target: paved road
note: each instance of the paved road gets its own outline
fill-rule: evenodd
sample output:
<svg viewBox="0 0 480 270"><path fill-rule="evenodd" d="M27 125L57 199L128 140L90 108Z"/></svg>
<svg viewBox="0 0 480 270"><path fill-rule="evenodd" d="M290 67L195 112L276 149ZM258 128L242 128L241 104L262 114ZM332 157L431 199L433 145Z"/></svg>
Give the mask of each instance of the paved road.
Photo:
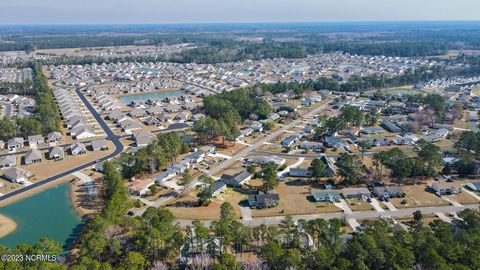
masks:
<svg viewBox="0 0 480 270"><path fill-rule="evenodd" d="M292 216L293 220L297 221L301 219L308 220L312 220L321 218L327 220L335 218L356 219L366 219L377 218L385 216L388 216L393 218L398 217L412 216L414 211L420 211L424 214L447 213L455 213L467 209L479 209L479 204L470 204L472 205L456 206L424 207L399 209L398 211L391 211L387 210L383 212L369 211L356 211L349 214L341 213L342 212L320 214L304 215L300 215ZM268 225L279 225L285 218L285 216L277 216L275 217L257 218L247 221L240 220L245 226L258 226L263 224ZM181 227L189 226L193 220L178 220ZM206 220L201 221L206 225L210 225L211 221Z"/></svg>
<svg viewBox="0 0 480 270"><path fill-rule="evenodd" d="M104 161L112 158L118 155L123 151L124 147L117 136L116 136L84 96L78 88L76 91L82 101L100 125L104 131L107 136L107 140L111 140L115 147L114 152L102 158L98 159L98 161ZM26 187L21 188L4 195L0 197L0 201L4 200L8 198L12 197L27 191L41 186L59 179L69 175L77 171L93 166L97 161L91 161L81 165L73 168L66 171L50 177L46 179L32 184Z"/></svg>

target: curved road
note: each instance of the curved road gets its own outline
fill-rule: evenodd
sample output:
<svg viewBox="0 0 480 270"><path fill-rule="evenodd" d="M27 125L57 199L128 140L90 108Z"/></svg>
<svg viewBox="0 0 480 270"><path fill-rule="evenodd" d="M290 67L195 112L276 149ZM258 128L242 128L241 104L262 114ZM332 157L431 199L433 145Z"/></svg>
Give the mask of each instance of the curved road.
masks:
<svg viewBox="0 0 480 270"><path fill-rule="evenodd" d="M104 161L112 158L120 154L124 149L124 147L117 136L113 132L104 121L102 118L88 101L80 90L76 89L75 91L90 112L102 128L107 136L107 140L111 141L115 147L115 151L108 155L97 160L86 163L82 165L78 166L56 175L50 177L44 180L34 183L30 185L6 194L0 197L0 201L7 199L22 193L33 189L51 182L55 181L59 179L75 172L92 166L98 162Z"/></svg>

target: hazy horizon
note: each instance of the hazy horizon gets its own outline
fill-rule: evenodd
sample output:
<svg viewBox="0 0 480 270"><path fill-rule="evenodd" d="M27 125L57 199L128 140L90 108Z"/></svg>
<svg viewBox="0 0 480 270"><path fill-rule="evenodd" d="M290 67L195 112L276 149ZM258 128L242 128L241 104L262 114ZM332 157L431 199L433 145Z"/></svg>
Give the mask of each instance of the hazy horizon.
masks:
<svg viewBox="0 0 480 270"><path fill-rule="evenodd" d="M369 22L408 22L443 21L448 22L463 21L480 21L480 0L470 0L457 1L449 0L393 0L389 1L381 0L347 0L325 1L301 0L292 1L284 0L246 0L233 2L217 0L166 0L162 1L146 0L85 0L81 1L65 0L44 0L40 1L26 0L2 0L0 4L0 25L72 24L204 24L227 23L316 23Z"/></svg>

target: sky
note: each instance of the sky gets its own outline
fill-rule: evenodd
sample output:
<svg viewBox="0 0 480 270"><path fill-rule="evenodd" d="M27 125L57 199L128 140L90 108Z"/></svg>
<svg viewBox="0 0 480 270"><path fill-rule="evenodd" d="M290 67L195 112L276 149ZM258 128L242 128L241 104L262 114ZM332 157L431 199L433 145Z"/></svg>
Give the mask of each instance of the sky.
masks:
<svg viewBox="0 0 480 270"><path fill-rule="evenodd" d="M354 22L367 21L463 21L480 20L480 0L305 0L0 0L0 24L141 24L170 23L209 23L232 22Z"/></svg>

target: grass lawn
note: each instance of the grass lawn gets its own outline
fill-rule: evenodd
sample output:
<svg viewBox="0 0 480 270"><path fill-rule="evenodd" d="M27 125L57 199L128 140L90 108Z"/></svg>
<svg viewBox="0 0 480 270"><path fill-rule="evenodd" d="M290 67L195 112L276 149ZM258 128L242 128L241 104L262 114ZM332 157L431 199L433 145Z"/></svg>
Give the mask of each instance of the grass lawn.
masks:
<svg viewBox="0 0 480 270"><path fill-rule="evenodd" d="M410 185L403 187L406 194L405 198L392 198L391 201L394 206L398 208L426 207L435 206L444 206L449 204L448 202L438 197L434 194L426 190L426 187L423 185ZM406 203L402 203L405 199Z"/></svg>
<svg viewBox="0 0 480 270"><path fill-rule="evenodd" d="M216 198L207 206L198 206L198 200L193 192L179 198L171 203L167 204L167 208L174 214L177 219L200 220L218 220L220 217L220 208L222 203L227 202L231 203L234 208L237 218L241 218L241 214L239 204L242 200L246 199L246 196L231 189L227 189L224 194L222 194L217 198Z"/></svg>
<svg viewBox="0 0 480 270"><path fill-rule="evenodd" d="M309 185L295 185L287 183L280 183L279 187L274 190L280 195L280 203L277 207L266 209L252 209L252 216L255 217L281 216L286 215L300 215L322 213L340 212L341 210L331 203L321 202L314 202L311 198L311 189Z"/></svg>
<svg viewBox="0 0 480 270"><path fill-rule="evenodd" d="M461 204L477 204L480 202L476 200L476 199L466 192L461 192L461 193L453 195L450 195L444 196L445 198L450 199L453 201L455 201Z"/></svg>
<svg viewBox="0 0 480 270"><path fill-rule="evenodd" d="M352 211L367 211L374 210L374 209L369 203L362 199L346 199L346 201Z"/></svg>

